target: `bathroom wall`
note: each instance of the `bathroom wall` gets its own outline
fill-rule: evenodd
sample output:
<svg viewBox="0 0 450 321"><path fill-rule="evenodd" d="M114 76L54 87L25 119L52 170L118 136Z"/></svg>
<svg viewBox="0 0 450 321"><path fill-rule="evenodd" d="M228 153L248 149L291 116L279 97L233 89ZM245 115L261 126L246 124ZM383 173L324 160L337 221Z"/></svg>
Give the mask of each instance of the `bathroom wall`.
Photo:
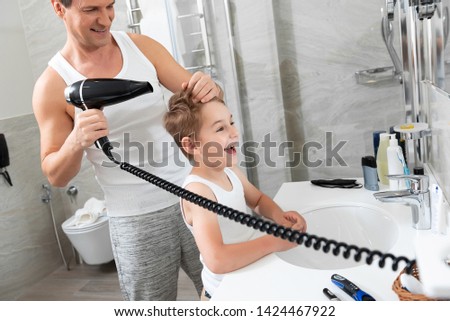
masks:
<svg viewBox="0 0 450 321"><path fill-rule="evenodd" d="M0 40L3 48L0 52L0 94L2 98L2 105L0 109L0 133L4 133L8 144L11 165L7 168L13 183L12 188L0 176L0 300L13 300L20 295L21 291L63 265L54 233L49 206L41 201L42 185L48 183L40 168L39 143L39 131L32 111L31 102L32 91L35 80L45 68L48 60L64 44L65 36L63 23L54 14L50 1L32 0L11 0L2 2L0 13ZM80 190L75 200L71 201L66 192L67 188L52 188L52 201L59 234L63 244L65 257L68 261L72 255L70 243L60 228L61 223L73 214L76 209L82 207L89 197L103 198L102 192L95 180L91 167L87 162L83 162L81 171L67 186L74 185ZM124 1L119 1L116 5L116 26L122 30L127 30L126 5Z"/></svg>
<svg viewBox="0 0 450 321"><path fill-rule="evenodd" d="M405 122L405 114L402 84L397 80L380 82L376 84L357 84L355 72L393 65L381 35L381 9L385 4L385 0L371 1L345 0L287 1L262 0L255 6L251 0L214 0L210 9L211 30L217 61L218 75L226 71L221 69L226 45L230 44L223 33L216 31L228 27L223 21L224 3L229 3L232 45L237 71L235 83L238 87L241 111L243 115L246 139L261 141L269 132L276 147L287 141L295 144L289 155L302 152L309 160L324 162L319 166L307 166L304 162L290 168L290 174L283 168L273 168L267 163L261 163L253 172L255 182L269 195L274 195L286 178L296 181L318 178L361 177L361 156L373 155L372 132L376 130L388 130L391 126ZM449 134L448 93L433 91L429 96L432 115L431 125L433 129L431 161L436 175L446 194L450 199L450 165L447 160L449 152L448 138ZM400 55L400 42L398 20L393 21L394 46ZM345 144L338 152L344 163L330 159L329 147L333 148L340 143ZM306 156L303 147L311 143L325 147L321 149L310 149ZM450 61L450 47L445 41L445 60ZM450 88L450 71L446 71L446 88ZM233 74L222 80L227 84L233 83ZM450 0L443 0L444 11L450 6ZM332 133L332 142L326 139L327 133ZM282 164L286 158L280 156L279 160Z"/></svg>
<svg viewBox="0 0 450 321"><path fill-rule="evenodd" d="M0 120L1 131L5 133L9 149L11 165L7 168L12 180L13 186L9 186L0 176L0 224L1 228L0 253L0 300L10 300L16 298L20 293L21 289L39 280L63 264L56 241L49 205L40 201L43 194L42 184L49 184L41 172L39 150L39 131L33 114L21 116ZM82 171L69 185L75 185L81 190L73 204L65 192L66 188L52 188L52 202L59 235L63 245L66 260L70 260L72 256L72 249L60 226L63 221L74 213L77 208L81 207L88 198L94 196L101 199L101 194L93 177L90 166L84 164Z"/></svg>
<svg viewBox="0 0 450 321"><path fill-rule="evenodd" d="M274 145L270 161L260 163L256 170L256 175L260 188L270 195L274 195L286 177L296 180L307 180L325 177L361 177L361 156L373 154L371 134L375 130L386 129L404 120L404 113L401 82L387 82L371 86L357 84L355 75L357 71L393 65L380 33L381 19L380 9L383 1L333 0L299 1L260 1L257 6L250 0L229 0L232 30L234 55L236 59L240 97L248 134L247 138L261 142L269 134ZM295 160L291 167L285 166L286 156L278 149L288 142L294 146L286 152L289 160ZM222 17L221 6L224 1L216 0L213 12L217 17ZM339 150L340 164L330 151L340 144L344 144ZM226 39L220 38L213 43L229 43ZM271 162L277 162L277 168L273 168ZM307 145L315 147L306 149Z"/></svg>
<svg viewBox="0 0 450 321"><path fill-rule="evenodd" d="M31 112L30 102L33 83L30 59L28 55L23 29L20 11L17 1L3 1L0 16L0 38L2 42L2 48L8 48L8 50L0 49L0 74L1 75L0 97L2 97L2 105L0 108L0 119L26 114Z"/></svg>

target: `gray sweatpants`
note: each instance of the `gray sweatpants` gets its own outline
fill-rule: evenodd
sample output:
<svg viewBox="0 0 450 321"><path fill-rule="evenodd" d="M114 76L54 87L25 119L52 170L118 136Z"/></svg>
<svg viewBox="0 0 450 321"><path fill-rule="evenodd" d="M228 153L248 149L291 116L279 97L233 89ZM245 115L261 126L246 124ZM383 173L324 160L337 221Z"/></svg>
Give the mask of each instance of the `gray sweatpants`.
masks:
<svg viewBox="0 0 450 321"><path fill-rule="evenodd" d="M181 216L179 203L168 208L159 211L146 214L127 217L110 217L109 224L115 262L117 267L120 285L124 300L140 300L159 301L176 300L177 294L177 285L179 269L181 267L191 279L200 295L202 288L201 274L202 265L199 259L199 252L191 232L187 228Z"/></svg>

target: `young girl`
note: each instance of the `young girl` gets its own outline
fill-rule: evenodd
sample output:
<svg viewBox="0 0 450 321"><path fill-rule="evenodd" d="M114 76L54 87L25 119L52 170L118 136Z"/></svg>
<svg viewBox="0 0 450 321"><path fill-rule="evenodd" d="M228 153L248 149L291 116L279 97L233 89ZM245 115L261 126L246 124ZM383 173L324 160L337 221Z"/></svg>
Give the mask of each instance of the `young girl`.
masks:
<svg viewBox="0 0 450 321"><path fill-rule="evenodd" d="M275 202L249 182L237 166L237 151L239 135L229 111L222 100L214 99L206 103L195 102L186 90L173 95L169 102L169 109L164 118L165 129L174 137L177 144L193 163L194 167L182 186L188 190L242 212L247 212L247 206L255 212L279 224L301 231L306 231L306 222L299 213L292 211L284 212ZM185 200L181 200L183 219L193 234L199 249L203 265L202 278L206 299L211 297L223 278L222 274L236 270L252 263L268 254L293 248L297 244L269 235L256 237L255 230L218 215Z"/></svg>

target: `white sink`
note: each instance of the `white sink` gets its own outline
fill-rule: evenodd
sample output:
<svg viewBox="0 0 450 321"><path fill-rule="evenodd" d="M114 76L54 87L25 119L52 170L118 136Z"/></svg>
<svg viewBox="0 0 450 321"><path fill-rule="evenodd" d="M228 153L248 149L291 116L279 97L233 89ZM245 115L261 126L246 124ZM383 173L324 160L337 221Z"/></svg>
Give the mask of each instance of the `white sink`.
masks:
<svg viewBox="0 0 450 321"><path fill-rule="evenodd" d="M308 209L301 212L307 221L308 227L307 233L312 234L332 240L358 246L360 248L364 247L370 250L378 250L384 253L389 251L397 241L399 233L399 228L388 212L383 209L368 204L360 203L338 203ZM315 250L311 247L307 248L303 244L291 250L275 254L287 263L302 267L322 270L347 268L365 264L365 254L362 261L356 262L353 258L355 251L352 249L350 258L345 259L342 254L343 250L337 257L330 253L335 247L332 245L329 253L323 253L323 242L320 250Z"/></svg>

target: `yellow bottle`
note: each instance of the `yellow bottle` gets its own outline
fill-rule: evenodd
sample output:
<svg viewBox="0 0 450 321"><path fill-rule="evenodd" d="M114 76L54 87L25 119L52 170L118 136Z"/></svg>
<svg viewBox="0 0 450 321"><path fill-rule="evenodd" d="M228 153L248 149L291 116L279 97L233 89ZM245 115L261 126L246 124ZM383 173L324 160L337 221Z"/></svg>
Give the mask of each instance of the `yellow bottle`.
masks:
<svg viewBox="0 0 450 321"><path fill-rule="evenodd" d="M380 136L379 149L378 147L377 157L376 162L377 160L377 169L378 177L380 181L381 184L385 185L389 185L389 179L385 176L389 174L388 173L387 150L387 149L389 145L389 139L390 135L386 133L381 133Z"/></svg>

